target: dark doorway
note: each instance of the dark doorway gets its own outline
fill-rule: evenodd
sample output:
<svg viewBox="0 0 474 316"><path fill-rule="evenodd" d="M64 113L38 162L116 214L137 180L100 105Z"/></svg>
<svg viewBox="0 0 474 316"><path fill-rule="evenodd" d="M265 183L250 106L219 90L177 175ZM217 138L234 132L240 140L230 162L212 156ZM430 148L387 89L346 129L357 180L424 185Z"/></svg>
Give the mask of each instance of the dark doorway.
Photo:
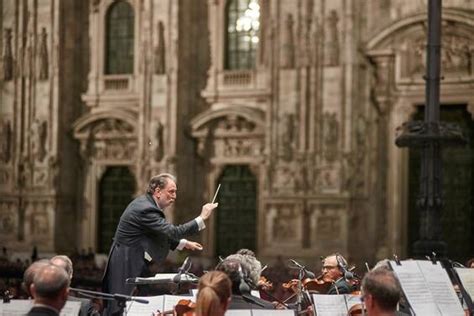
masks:
<svg viewBox="0 0 474 316"><path fill-rule="evenodd" d="M116 167L109 167L104 174L99 184L98 219L98 251L101 253L108 253L110 248L115 231L120 218L124 210L133 198L133 195L135 191L135 181L134 177L126 166L118 166Z"/></svg>
<svg viewBox="0 0 474 316"><path fill-rule="evenodd" d="M468 145L453 147L444 147L442 151L443 179L443 191L444 205L441 218L444 240L448 245L448 258L464 263L466 259L474 255L474 136L474 122L465 105L442 105L440 113L441 120L447 122L455 122L460 125L468 141ZM416 207L416 199L419 192L419 183L421 150L410 149L409 168L409 237L408 252L411 256L413 243L419 238L419 222L418 211ZM413 120L423 120L424 114L424 106L419 106L418 110Z"/></svg>
<svg viewBox="0 0 474 316"><path fill-rule="evenodd" d="M221 185L217 200L219 204L217 214L216 237L216 255L224 257L242 248L247 248L255 251L256 245L257 207L257 182L255 177L246 165L232 165L225 167L218 181Z"/></svg>

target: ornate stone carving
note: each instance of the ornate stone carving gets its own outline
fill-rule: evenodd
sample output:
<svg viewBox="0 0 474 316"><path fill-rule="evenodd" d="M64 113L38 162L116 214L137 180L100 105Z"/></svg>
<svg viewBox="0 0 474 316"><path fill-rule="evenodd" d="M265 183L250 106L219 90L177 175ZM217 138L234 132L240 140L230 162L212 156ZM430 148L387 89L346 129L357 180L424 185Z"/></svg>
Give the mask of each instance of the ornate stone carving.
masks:
<svg viewBox="0 0 474 316"><path fill-rule="evenodd" d="M324 65L327 66L339 66L339 53L340 55L339 40L338 21L339 19L336 11L332 9L327 19L326 28L325 52Z"/></svg>
<svg viewBox="0 0 474 316"><path fill-rule="evenodd" d="M12 30L11 28L7 28L5 29L5 33L4 44L5 42L3 57L3 77L5 81L8 81L13 79L13 65L12 44L11 46L12 38Z"/></svg>
<svg viewBox="0 0 474 316"><path fill-rule="evenodd" d="M294 132L295 131L294 114L288 113L282 115L279 131L279 136L280 134L279 141L280 139L279 148L279 155L283 161L288 161L292 160L294 146L294 141L295 137Z"/></svg>
<svg viewBox="0 0 474 316"><path fill-rule="evenodd" d="M85 159L108 160L129 160L135 158L137 146L134 127L125 121L115 118L104 119L98 120L82 128L82 130L76 131L76 137L81 139L81 154Z"/></svg>
<svg viewBox="0 0 474 316"><path fill-rule="evenodd" d="M443 75L447 76L452 75L473 75L473 66L474 56L472 46L474 38L470 38L456 34L451 34L447 33L442 35L441 44L441 68ZM426 35L416 38L407 40L406 49L402 57L402 77L420 77L425 73L426 65Z"/></svg>
<svg viewBox="0 0 474 316"><path fill-rule="evenodd" d="M165 54L166 53L165 49L164 30L164 26L162 21L159 21L158 24L157 28L158 38L157 46L155 50L155 74L165 74L166 71Z"/></svg>
<svg viewBox="0 0 474 316"><path fill-rule="evenodd" d="M37 213L33 213L31 216L31 232L30 230L31 235L37 238L42 238L47 237L49 233L51 228L52 228L48 218L48 214L44 212L39 212Z"/></svg>
<svg viewBox="0 0 474 316"><path fill-rule="evenodd" d="M322 123L323 121L323 138L324 150L323 154L326 161L329 162L333 162L337 159L339 140L339 124L337 116L337 113L327 113L327 112L323 114Z"/></svg>
<svg viewBox="0 0 474 316"><path fill-rule="evenodd" d="M48 79L49 75L49 67L48 56L47 37L46 28L43 27L42 29L40 42L39 59L39 77L38 75L39 80L44 80Z"/></svg>
<svg viewBox="0 0 474 316"><path fill-rule="evenodd" d="M312 241L318 243L325 242L326 247L334 247L339 242L346 243L345 237L347 230L345 226L345 221L347 220L347 216L344 211L343 207L339 205L312 205L312 210L311 214L312 220Z"/></svg>
<svg viewBox="0 0 474 316"><path fill-rule="evenodd" d="M1 134L0 141L0 162L7 164L10 160L11 159L11 155L13 136L11 124L9 120L2 120L4 121L0 121L0 136Z"/></svg>
<svg viewBox="0 0 474 316"><path fill-rule="evenodd" d="M153 151L153 157L156 162L158 162L162 160L164 155L164 141L163 130L164 128L162 123L161 122L157 122L155 130L155 145Z"/></svg>
<svg viewBox="0 0 474 316"><path fill-rule="evenodd" d="M93 0L90 2L91 6L91 11L94 12L98 12L100 7L100 4L101 0Z"/></svg>
<svg viewBox="0 0 474 316"><path fill-rule="evenodd" d="M47 133L47 123L45 120L35 119L31 127L31 142L32 158L37 161L41 162L45 159L47 151L46 149Z"/></svg>
<svg viewBox="0 0 474 316"><path fill-rule="evenodd" d="M5 236L2 238L12 237L16 233L18 225L17 216L17 206L15 203L7 202L0 202L0 235Z"/></svg>
<svg viewBox="0 0 474 316"><path fill-rule="evenodd" d="M285 21L285 26L283 27L282 38L282 52L281 57L280 64L282 68L294 68L295 62L295 47L293 31L293 18L292 14L288 14Z"/></svg>
<svg viewBox="0 0 474 316"><path fill-rule="evenodd" d="M298 209L298 205L290 203L272 203L267 206L267 239L273 243L284 244L299 244L301 240L301 211Z"/></svg>
<svg viewBox="0 0 474 316"><path fill-rule="evenodd" d="M307 169L305 163L302 161L292 161L290 162L278 162L275 167L272 171L272 191L277 194L280 193L289 193L296 194L304 192L307 188L308 184Z"/></svg>

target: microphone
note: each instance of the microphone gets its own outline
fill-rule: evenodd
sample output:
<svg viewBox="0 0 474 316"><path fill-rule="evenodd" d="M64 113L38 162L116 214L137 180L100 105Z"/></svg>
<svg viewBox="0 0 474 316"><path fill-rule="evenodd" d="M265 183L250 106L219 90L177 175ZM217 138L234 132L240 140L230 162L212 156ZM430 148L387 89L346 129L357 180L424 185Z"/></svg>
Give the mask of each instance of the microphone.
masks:
<svg viewBox="0 0 474 316"><path fill-rule="evenodd" d="M307 268L296 261L292 259L290 259L291 262L302 270L303 270L307 278L313 279L316 278L315 274L312 272L306 269Z"/></svg>
<svg viewBox="0 0 474 316"><path fill-rule="evenodd" d="M178 268L178 272L173 278L173 282L175 283L179 283L181 280L181 275L184 273L186 273L186 267L188 263L189 259L187 256L180 268Z"/></svg>
<svg viewBox="0 0 474 316"><path fill-rule="evenodd" d="M342 259L341 259L339 255L337 255L336 258L337 261L339 266L342 270L344 277L344 279L349 280L354 278L354 274L350 271L347 269L346 264L345 265Z"/></svg>

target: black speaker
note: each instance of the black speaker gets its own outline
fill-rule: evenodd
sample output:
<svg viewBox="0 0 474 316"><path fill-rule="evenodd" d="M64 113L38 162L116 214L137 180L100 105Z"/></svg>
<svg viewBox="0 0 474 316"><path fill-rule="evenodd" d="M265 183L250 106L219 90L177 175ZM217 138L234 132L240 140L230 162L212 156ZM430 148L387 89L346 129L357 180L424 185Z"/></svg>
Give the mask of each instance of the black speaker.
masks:
<svg viewBox="0 0 474 316"><path fill-rule="evenodd" d="M348 270L347 267L347 263L343 257L339 254L336 254L336 257L337 263L343 274L344 279L348 280L353 278L354 277L353 273Z"/></svg>

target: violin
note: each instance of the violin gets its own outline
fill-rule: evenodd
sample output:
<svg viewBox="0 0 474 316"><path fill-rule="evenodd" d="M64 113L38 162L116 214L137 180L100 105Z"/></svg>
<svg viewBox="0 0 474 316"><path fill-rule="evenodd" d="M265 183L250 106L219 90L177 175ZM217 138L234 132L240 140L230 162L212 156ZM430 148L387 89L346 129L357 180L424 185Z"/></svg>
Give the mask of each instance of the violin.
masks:
<svg viewBox="0 0 474 316"><path fill-rule="evenodd" d="M260 278L257 284L257 288L260 290L267 291L271 291L273 288L273 284L269 281L264 276L260 276Z"/></svg>
<svg viewBox="0 0 474 316"><path fill-rule="evenodd" d="M321 275L313 279L309 278L306 278L302 280L302 285L305 290L314 291L319 293L324 294L328 292L329 288L332 284L332 281L326 280L324 279L323 275ZM298 289L299 279L293 279L288 282L281 285L286 289L290 289L297 293Z"/></svg>
<svg viewBox="0 0 474 316"><path fill-rule="evenodd" d="M179 316L194 316L194 311L196 307L196 303L195 303L188 299L180 299L175 306L173 310L171 310L160 312L155 313L154 316L164 316L168 315Z"/></svg>

